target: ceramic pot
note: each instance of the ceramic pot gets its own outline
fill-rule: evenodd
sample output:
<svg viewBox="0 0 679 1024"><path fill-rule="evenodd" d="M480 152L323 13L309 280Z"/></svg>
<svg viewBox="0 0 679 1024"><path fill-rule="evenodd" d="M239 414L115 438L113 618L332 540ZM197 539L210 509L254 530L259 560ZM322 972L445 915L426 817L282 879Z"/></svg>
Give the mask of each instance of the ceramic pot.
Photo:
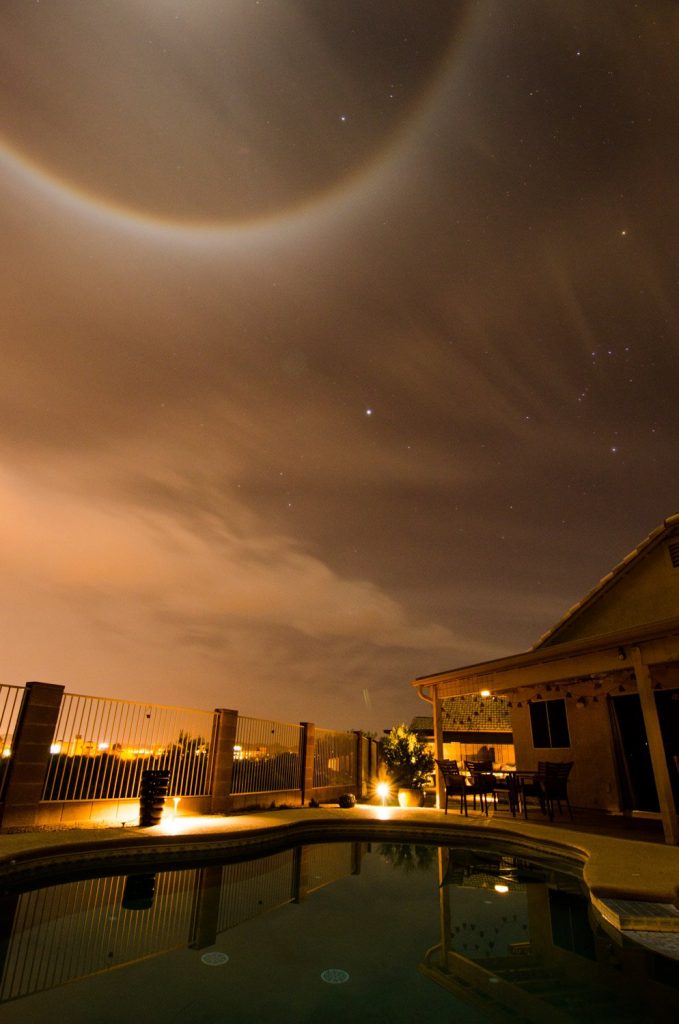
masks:
<svg viewBox="0 0 679 1024"><path fill-rule="evenodd" d="M398 800L399 804L402 808L413 807L420 807L424 805L424 792L420 789L414 789L400 788L398 791Z"/></svg>

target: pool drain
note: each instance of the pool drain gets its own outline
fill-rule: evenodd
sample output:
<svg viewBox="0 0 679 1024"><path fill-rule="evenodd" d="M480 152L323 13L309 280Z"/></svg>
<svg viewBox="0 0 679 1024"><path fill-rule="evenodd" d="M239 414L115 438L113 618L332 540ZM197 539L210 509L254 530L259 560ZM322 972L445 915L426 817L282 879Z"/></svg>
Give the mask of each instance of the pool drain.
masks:
<svg viewBox="0 0 679 1024"><path fill-rule="evenodd" d="M229 959L228 955L224 953L215 951L206 953L201 956L201 961L208 966L217 966L225 964Z"/></svg>
<svg viewBox="0 0 679 1024"><path fill-rule="evenodd" d="M348 981L350 976L345 970L339 969L325 969L320 975L323 981L329 984L340 984Z"/></svg>

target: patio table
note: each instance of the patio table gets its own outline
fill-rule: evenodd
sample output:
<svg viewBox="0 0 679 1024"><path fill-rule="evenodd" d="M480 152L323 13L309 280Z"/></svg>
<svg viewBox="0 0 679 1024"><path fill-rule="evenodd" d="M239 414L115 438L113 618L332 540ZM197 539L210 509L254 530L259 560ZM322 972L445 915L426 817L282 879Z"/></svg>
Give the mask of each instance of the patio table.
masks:
<svg viewBox="0 0 679 1024"><path fill-rule="evenodd" d="M523 809L524 818L527 819L526 785L528 784L532 786L536 781L538 774L536 769L530 770L513 770L506 773L507 786L509 793L509 801L513 816L515 816L517 810L521 808Z"/></svg>

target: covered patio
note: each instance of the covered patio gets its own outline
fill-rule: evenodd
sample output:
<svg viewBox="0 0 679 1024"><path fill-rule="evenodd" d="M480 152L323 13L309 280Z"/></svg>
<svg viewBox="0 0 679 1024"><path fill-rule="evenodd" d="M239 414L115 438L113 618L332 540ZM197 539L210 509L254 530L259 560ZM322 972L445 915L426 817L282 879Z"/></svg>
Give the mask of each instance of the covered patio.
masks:
<svg viewBox="0 0 679 1024"><path fill-rule="evenodd" d="M489 700L502 696L510 702L517 768L532 772L543 760L574 761L568 792L574 808L611 815L661 820L666 843L679 844L677 809L679 802L679 516L670 517L630 554L527 652L413 679L418 695L433 706L435 757L443 758L442 699L475 693ZM437 802L442 806L441 779Z"/></svg>

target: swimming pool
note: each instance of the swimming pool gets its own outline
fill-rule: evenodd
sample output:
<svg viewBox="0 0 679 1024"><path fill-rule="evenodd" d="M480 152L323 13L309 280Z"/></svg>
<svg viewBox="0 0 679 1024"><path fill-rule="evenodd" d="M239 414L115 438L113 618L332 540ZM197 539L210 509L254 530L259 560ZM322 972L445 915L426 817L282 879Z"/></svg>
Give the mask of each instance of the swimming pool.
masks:
<svg viewBox="0 0 679 1024"><path fill-rule="evenodd" d="M576 869L552 860L516 858L491 849L355 841L294 846L255 859L153 870L146 864L137 873L76 880L2 894L2 962L0 1019L4 1022L111 1024L141 1019L147 1024L187 1021L196 1024L267 1022L395 1022L580 1021L653 1022L677 1019L679 991L671 985L677 964L630 943L595 919Z"/></svg>

